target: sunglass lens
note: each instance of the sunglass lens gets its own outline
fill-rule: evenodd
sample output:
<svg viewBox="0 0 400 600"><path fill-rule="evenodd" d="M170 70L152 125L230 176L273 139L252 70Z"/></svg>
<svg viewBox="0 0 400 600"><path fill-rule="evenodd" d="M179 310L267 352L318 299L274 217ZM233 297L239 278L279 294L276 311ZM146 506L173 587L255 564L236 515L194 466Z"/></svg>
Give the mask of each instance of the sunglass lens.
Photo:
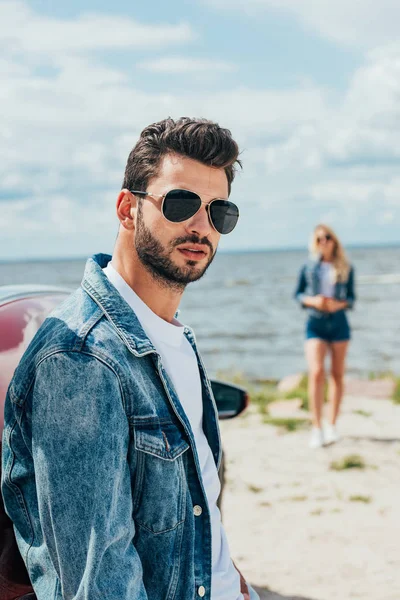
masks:
<svg viewBox="0 0 400 600"><path fill-rule="evenodd" d="M211 202L209 206L211 220L216 230L222 234L228 234L234 229L237 223L239 215L239 209L235 204L227 200L218 199Z"/></svg>
<svg viewBox="0 0 400 600"><path fill-rule="evenodd" d="M167 193L164 199L163 206L163 213L166 219L172 222L182 222L192 217L199 209L201 205L201 201L198 195L193 192L178 189L176 190L172 190Z"/></svg>
<svg viewBox="0 0 400 600"><path fill-rule="evenodd" d="M318 244L322 242L320 241L328 241L332 239L332 236L329 234L324 235L319 237L317 237L317 242Z"/></svg>

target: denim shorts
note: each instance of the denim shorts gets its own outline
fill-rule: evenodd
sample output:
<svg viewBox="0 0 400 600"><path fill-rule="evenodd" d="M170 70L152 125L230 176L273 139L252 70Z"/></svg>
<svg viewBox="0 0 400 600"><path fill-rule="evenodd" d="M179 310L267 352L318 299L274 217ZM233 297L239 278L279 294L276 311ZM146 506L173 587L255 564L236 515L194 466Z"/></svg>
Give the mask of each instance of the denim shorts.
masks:
<svg viewBox="0 0 400 600"><path fill-rule="evenodd" d="M331 343L345 341L349 341L351 337L351 333L349 323L345 312L341 310L335 313L329 314L322 314L321 317L310 316L307 321L305 333L306 335L306 339L311 339L316 338Z"/></svg>

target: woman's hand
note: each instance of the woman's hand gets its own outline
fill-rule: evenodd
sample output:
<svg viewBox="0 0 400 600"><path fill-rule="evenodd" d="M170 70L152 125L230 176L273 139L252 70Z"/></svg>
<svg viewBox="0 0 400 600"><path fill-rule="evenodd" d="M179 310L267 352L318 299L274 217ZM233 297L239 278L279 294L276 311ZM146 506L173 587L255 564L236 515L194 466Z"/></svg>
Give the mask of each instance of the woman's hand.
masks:
<svg viewBox="0 0 400 600"><path fill-rule="evenodd" d="M333 298L325 298L325 311L330 313L334 313L344 309L347 305L347 302L343 301L340 301Z"/></svg>
<svg viewBox="0 0 400 600"><path fill-rule="evenodd" d="M334 313L347 307L347 301L340 301L333 298L328 298L322 295L317 295L305 298L304 303L305 306L314 308L319 311L323 312Z"/></svg>
<svg viewBox="0 0 400 600"><path fill-rule="evenodd" d="M320 311L326 311L326 303L328 299L322 295L317 295L313 297L309 300L312 300L311 306Z"/></svg>

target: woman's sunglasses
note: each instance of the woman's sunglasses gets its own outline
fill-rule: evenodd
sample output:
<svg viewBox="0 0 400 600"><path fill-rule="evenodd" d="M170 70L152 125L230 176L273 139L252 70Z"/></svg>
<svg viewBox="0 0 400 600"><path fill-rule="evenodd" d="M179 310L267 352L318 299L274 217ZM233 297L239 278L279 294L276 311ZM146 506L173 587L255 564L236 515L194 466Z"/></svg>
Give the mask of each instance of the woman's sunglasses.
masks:
<svg viewBox="0 0 400 600"><path fill-rule="evenodd" d="M318 244L322 242L320 241L324 241L322 240L328 241L332 240L332 236L329 234L327 234L323 236L318 236L316 239L316 240Z"/></svg>
<svg viewBox="0 0 400 600"><path fill-rule="evenodd" d="M217 198L208 203L202 201L198 194L184 189L176 189L168 191L166 194L154 194L147 192L130 190L131 193L138 196L150 196L156 198L162 198L162 203L161 210L164 217L169 221L175 223L183 222L193 217L200 209L202 204L206 204L206 208L211 223L215 230L221 234L228 234L234 229L237 223L239 215L239 209L235 204L227 200Z"/></svg>

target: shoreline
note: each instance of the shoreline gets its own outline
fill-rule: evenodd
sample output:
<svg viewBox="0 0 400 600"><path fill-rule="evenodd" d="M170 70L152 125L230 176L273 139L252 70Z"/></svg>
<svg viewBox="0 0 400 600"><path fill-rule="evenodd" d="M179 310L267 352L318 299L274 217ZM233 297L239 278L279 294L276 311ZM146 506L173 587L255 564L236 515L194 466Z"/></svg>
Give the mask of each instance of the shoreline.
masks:
<svg viewBox="0 0 400 600"><path fill-rule="evenodd" d="M238 385L248 392L250 405L256 408L260 414L264 416L286 417L300 420L309 418L308 385L308 375L304 372L293 374L279 380L275 379L245 378L241 373L220 373L215 379ZM360 396L369 399L386 399L400 406L400 377L391 372L381 373L371 373L368 378L358 378L348 375L344 379L344 397L349 396L355 397ZM329 387L328 378L325 380L325 405L328 401L328 391Z"/></svg>

